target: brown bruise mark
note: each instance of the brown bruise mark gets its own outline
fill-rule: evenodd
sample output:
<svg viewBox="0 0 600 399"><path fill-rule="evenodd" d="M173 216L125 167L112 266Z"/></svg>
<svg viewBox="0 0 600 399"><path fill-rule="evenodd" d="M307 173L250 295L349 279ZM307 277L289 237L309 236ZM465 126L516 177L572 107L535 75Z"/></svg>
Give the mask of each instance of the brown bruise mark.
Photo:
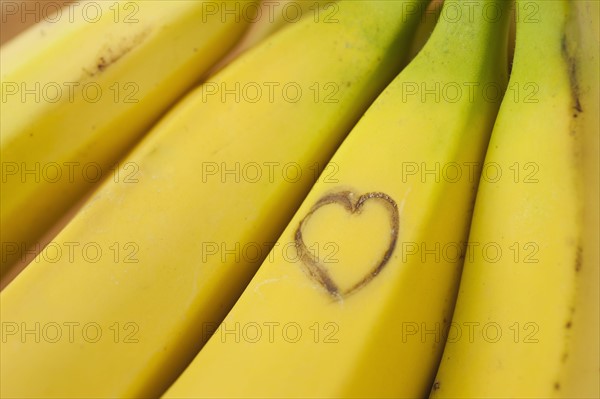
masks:
<svg viewBox="0 0 600 399"><path fill-rule="evenodd" d="M568 320L565 325L566 330L567 329L570 329L572 326L572 321L570 320Z"/></svg>
<svg viewBox="0 0 600 399"><path fill-rule="evenodd" d="M97 67L98 71L102 71L107 67L107 63L104 57L100 57L100 58L98 62Z"/></svg>
<svg viewBox="0 0 600 399"><path fill-rule="evenodd" d="M559 391L560 389L560 384L559 382L555 382L554 385L554 390Z"/></svg>
<svg viewBox="0 0 600 399"><path fill-rule="evenodd" d="M432 391L434 392L440 389L440 385L441 385L440 381L435 381L432 387Z"/></svg>
<svg viewBox="0 0 600 399"><path fill-rule="evenodd" d="M317 201L306 215L300 222L295 234L295 244L298 255L310 277L318 283L336 300L340 300L344 297L350 295L363 287L379 274L388 262L395 248L398 236L399 226L399 214L396 202L387 194L380 192L372 192L362 195L354 202L355 193L349 191L344 191L326 195ZM390 237L391 235L390 243L382 258L372 270L358 282L349 289L342 291L332 279L327 271L307 248L303 240L302 230L314 212L323 206L331 204L337 204L341 205L351 214L360 214L363 206L367 200L381 200L390 209Z"/></svg>
<svg viewBox="0 0 600 399"><path fill-rule="evenodd" d="M568 353L565 352L565 354L564 352L561 359L562 363L566 363L568 358Z"/></svg>
<svg viewBox="0 0 600 399"><path fill-rule="evenodd" d="M94 77L99 73L101 73L114 64L142 43L150 33L151 29L148 28L143 31L130 38L122 38L121 41L111 45L107 45L99 51L100 54L94 63L94 65L91 69L83 67L84 72L90 77Z"/></svg>
<svg viewBox="0 0 600 399"><path fill-rule="evenodd" d="M578 246L577 249L576 253L575 266L575 271L578 272L581 270L582 264L583 255L583 251L581 246Z"/></svg>
<svg viewBox="0 0 600 399"><path fill-rule="evenodd" d="M577 77L577 66L576 59L570 54L566 34L563 34L561 41L561 45L562 55L567 64L568 68L568 74L570 82L571 94L573 103L573 107L576 112L574 116L578 113L584 112L583 111L580 100L580 90Z"/></svg>

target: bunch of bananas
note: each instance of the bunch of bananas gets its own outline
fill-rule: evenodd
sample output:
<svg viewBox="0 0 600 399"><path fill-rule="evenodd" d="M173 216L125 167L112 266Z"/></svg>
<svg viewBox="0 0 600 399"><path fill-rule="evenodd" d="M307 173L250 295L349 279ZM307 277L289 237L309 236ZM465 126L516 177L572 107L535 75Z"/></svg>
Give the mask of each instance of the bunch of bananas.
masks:
<svg viewBox="0 0 600 399"><path fill-rule="evenodd" d="M402 0L302 1L89 1L67 4L1 48L1 228L2 260L0 390L1 397L190 397L429 397L438 398L533 397L600 397L599 116L599 3L595 1L500 0L452 1ZM23 12L24 3L4 2L3 13Z"/></svg>

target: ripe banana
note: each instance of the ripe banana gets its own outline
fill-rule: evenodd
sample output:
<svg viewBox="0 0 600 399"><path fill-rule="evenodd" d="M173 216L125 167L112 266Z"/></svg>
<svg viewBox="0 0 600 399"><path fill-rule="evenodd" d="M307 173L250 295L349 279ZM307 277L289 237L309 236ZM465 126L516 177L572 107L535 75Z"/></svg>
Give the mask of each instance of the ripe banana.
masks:
<svg viewBox="0 0 600 399"><path fill-rule="evenodd" d="M3 397L159 396L191 360L239 296L329 158L365 110L401 68L420 14L404 15L403 9L420 1L365 1L340 2L335 21L304 19L245 54L186 97L167 114L124 161L119 173L131 179L130 183L106 181L71 222L0 295L4 339L0 353L1 393ZM136 175L125 169L126 164L136 165Z"/></svg>
<svg viewBox="0 0 600 399"><path fill-rule="evenodd" d="M39 9L45 19L3 46L0 60L2 96L0 107L2 118L0 123L1 139L2 176L0 199L1 251L0 276L4 275L11 265L31 251L36 251L36 240L81 196L103 178L114 175L113 165L159 117L162 112L187 90L217 61L226 53L241 36L248 24L249 16L257 7L254 1L241 0L224 12L225 2L201 1L166 2L162 1L77 2L48 17ZM21 3L19 12L34 11L29 4Z"/></svg>
<svg viewBox="0 0 600 399"><path fill-rule="evenodd" d="M490 252L476 251L466 257L456 308L443 357L431 394L432 398L481 398L490 397L535 398L598 398L600 377L599 336L600 302L598 188L599 82L598 1L528 1L518 0L515 59L508 88L494 129L486 159L493 171L480 182L469 241L473 248L489 246Z"/></svg>
<svg viewBox="0 0 600 399"><path fill-rule="evenodd" d="M422 397L428 393L443 349L440 325L449 322L458 286L462 262L457 254L442 256L439 247L457 249L466 240L477 180L476 169L457 178L455 166L481 164L507 79L506 60L508 1L483 1L469 14L466 3L446 2L437 26L423 49L377 99L336 152L329 165L338 171L335 182L318 180L249 285L224 321L188 368L165 394L167 398L233 397ZM457 19L444 18L444 9L460 6L462 16ZM497 19L487 18L483 11L492 7L498 11ZM438 173L448 166L454 169L443 180ZM415 165L426 170L426 175L416 174Z"/></svg>
<svg viewBox="0 0 600 399"><path fill-rule="evenodd" d="M214 74L220 70L241 54L261 42L266 38L287 26L297 23L301 18L312 18L317 22L320 20L331 22L335 21L335 15L338 11L339 5L336 1L328 0L262 0L260 4L260 9L257 14L256 20L252 22L244 35L231 51L214 66L208 74L209 76Z"/></svg>

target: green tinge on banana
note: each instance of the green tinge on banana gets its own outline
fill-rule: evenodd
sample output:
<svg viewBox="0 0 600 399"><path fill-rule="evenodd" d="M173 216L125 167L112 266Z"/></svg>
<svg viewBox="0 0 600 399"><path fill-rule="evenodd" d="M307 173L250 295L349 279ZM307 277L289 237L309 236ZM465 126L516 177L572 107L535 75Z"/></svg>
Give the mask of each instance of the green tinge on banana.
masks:
<svg viewBox="0 0 600 399"><path fill-rule="evenodd" d="M106 180L75 218L31 264L0 293L0 317L8 330L0 352L1 393L3 397L116 397L159 396L186 366L233 305L337 147L378 94L402 68L420 14L404 14L405 7L422 8L421 1L366 1L341 2L333 23L306 18L251 50L176 104L123 162L121 176L128 175L127 164L136 165L137 171L131 184ZM64 334L57 340L54 334L57 327Z"/></svg>
<svg viewBox="0 0 600 399"><path fill-rule="evenodd" d="M442 329L450 321L458 287L462 262L460 256L435 256L436 247L458 246L467 239L478 174L476 170L455 180L407 172L416 164L429 171L449 165L481 165L507 80L506 59L509 1L486 1L479 3L478 13L470 14L463 3L461 19L441 18L426 46L373 103L328 164L337 171L334 182L317 182L234 307L202 350L164 396L170 398L362 397L425 397L429 391L443 350ZM490 18L481 13L482 5L500 10L498 18ZM444 7L457 7L457 2L447 2ZM283 251L291 242L292 252Z"/></svg>
<svg viewBox="0 0 600 399"><path fill-rule="evenodd" d="M51 19L42 21L2 47L0 83L2 88L0 132L1 140L2 175L0 198L1 252L0 275L4 275L14 263L36 249L36 242L77 200L103 178L116 180L114 164L142 135L177 98L196 83L199 78L232 47L246 29L250 17L241 17L257 6L251 0L241 0L224 15L223 5L212 1L116 1L88 2L73 4ZM32 7L22 3L23 12Z"/></svg>
<svg viewBox="0 0 600 399"><path fill-rule="evenodd" d="M431 398L552 398L596 398L600 396L599 323L600 317L598 235L598 136L599 80L598 3L583 1L518 1L517 2L516 45L512 75L493 132L485 162L503 172L501 177L480 180L469 243L496 247L489 255L477 250L466 258L455 312L443 357L431 394Z"/></svg>

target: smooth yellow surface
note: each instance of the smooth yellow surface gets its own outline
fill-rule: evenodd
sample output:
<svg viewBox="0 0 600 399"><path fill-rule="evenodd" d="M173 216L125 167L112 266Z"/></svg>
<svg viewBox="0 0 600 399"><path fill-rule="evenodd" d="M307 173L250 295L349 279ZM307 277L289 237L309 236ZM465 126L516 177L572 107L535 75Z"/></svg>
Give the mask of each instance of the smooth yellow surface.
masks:
<svg viewBox="0 0 600 399"><path fill-rule="evenodd" d="M502 178L481 179L469 241L482 247L487 244L500 248L502 252L474 250L473 256L466 258L453 324L464 333L460 339L454 333L447 344L431 397L437 398L499 398L598 397L599 372L598 347L598 227L598 29L592 36L591 21L599 15L584 9L592 2L542 1L519 1L522 17L526 7L538 9L537 22L517 20L516 51L511 79L494 129L485 162L503 170ZM534 97L523 96L532 92L524 85L535 85ZM474 328L471 340L467 332L470 324Z"/></svg>
<svg viewBox="0 0 600 399"><path fill-rule="evenodd" d="M240 18L239 14L251 1L238 1L238 11L225 16L220 12L211 11L217 3L209 1L124 1L81 2L48 21L43 21L3 46L0 61L2 93L0 127L2 168L1 195L1 227L2 245L1 274L35 245L37 239L81 196L103 178L110 178L114 171L113 164L125 153L177 98L198 81L202 74L224 55L241 36L248 24L248 18ZM24 3L18 8L29 9Z"/></svg>
<svg viewBox="0 0 600 399"><path fill-rule="evenodd" d="M270 35L281 29L299 22L303 18L307 18L317 22L325 22L329 23L337 20L336 14L339 12L340 3L329 0L314 0L304 1L284 0L275 2L267 0L261 1L261 18L257 23L253 24L236 47L236 50L241 52L246 50Z"/></svg>
<svg viewBox="0 0 600 399"><path fill-rule="evenodd" d="M54 241L0 294L2 322L20 329L7 336L0 349L1 392L3 397L139 397L160 395L190 361L239 296L315 180L315 176L372 101L400 70L419 16L402 21L402 1L353 1L340 4L337 23L325 23L307 19L274 36L195 90L173 108L123 162L119 181L107 181ZM52 322L59 323L63 336L56 343L52 342ZM40 322L40 343L31 335L23 335L24 328L33 329ZM97 323L104 335L95 343L94 324L82 333L87 323ZM78 323L73 341L63 323ZM263 90L259 100L250 88L257 86ZM293 87L300 87L303 93L296 102ZM292 88L283 93L285 84Z"/></svg>
<svg viewBox="0 0 600 399"><path fill-rule="evenodd" d="M479 89L470 97L467 91L454 102L436 100L436 96L407 95L406 88L412 84L428 86L471 83L494 84L502 91L506 83L506 40L508 17L491 24L479 16L469 20L467 12L459 22L441 19L431 38L413 62L390 84L364 115L328 164L336 179L317 182L267 258L225 320L184 373L164 395L169 398L363 397L422 397L428 393L442 350L441 332L450 318L459 282L461 258L434 248L456 247L466 240L478 175L469 180L467 170L459 180L409 175L406 166L423 162L429 170L453 163L482 162L500 100L486 101ZM509 3L491 1L484 3L506 10ZM377 270L389 247L393 248L389 261ZM392 202L385 195L397 205L398 222L396 227ZM414 246L434 252L413 252Z"/></svg>
<svg viewBox="0 0 600 399"><path fill-rule="evenodd" d="M276 1L268 0L262 0L260 3L260 9L255 20L253 20L243 37L239 40L229 53L224 57L209 71L209 75L213 75L219 71L242 53L255 46L269 36L286 27L297 23L304 18L312 19L317 22L321 21L330 23L337 20L336 14L339 12L339 1L329 0L304 0L300 1L292 0L280 0Z"/></svg>

